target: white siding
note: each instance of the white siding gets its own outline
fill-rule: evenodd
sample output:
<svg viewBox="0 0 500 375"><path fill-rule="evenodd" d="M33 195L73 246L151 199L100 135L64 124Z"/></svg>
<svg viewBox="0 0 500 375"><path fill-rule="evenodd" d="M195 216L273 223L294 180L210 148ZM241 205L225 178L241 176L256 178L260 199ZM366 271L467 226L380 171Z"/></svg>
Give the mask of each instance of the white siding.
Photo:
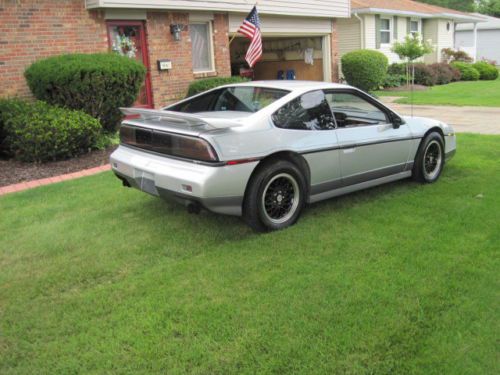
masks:
<svg viewBox="0 0 500 375"><path fill-rule="evenodd" d="M314 19L308 18L270 16L264 15L260 17L261 21L261 30L264 35L322 35L332 33L332 19L322 19L318 18ZM246 15L244 14L229 13L229 32L233 33L237 31Z"/></svg>
<svg viewBox="0 0 500 375"><path fill-rule="evenodd" d="M445 48L454 48L454 23L452 20L440 19L438 23L438 43L437 60L439 63L442 59L441 50ZM449 24L449 27L446 25Z"/></svg>
<svg viewBox="0 0 500 375"><path fill-rule="evenodd" d="M86 9L87 8L94 8L99 6L99 0L85 0Z"/></svg>
<svg viewBox="0 0 500 375"><path fill-rule="evenodd" d="M353 17L349 19L339 19L337 23L337 31L338 49L340 56L348 52L355 50L361 49L361 24L359 20Z"/></svg>
<svg viewBox="0 0 500 375"><path fill-rule="evenodd" d="M424 40L429 41L434 45L434 51L424 57L424 62L430 64L438 61L438 50L439 46L438 41L438 27L439 19L428 19L423 21L423 36Z"/></svg>
<svg viewBox="0 0 500 375"><path fill-rule="evenodd" d="M376 49L376 33L375 16L373 15L366 15L362 18L364 19L365 37L365 48L368 49Z"/></svg>
<svg viewBox="0 0 500 375"><path fill-rule="evenodd" d="M493 60L500 64L500 50L499 46L500 36L500 29L493 29L489 30L478 30L477 41L477 59L479 60L484 59ZM470 30L466 31L455 31L455 48L461 49L473 46L473 32Z"/></svg>
<svg viewBox="0 0 500 375"><path fill-rule="evenodd" d="M207 0L203 1L189 0L87 0L87 8L101 7L102 8L136 8L159 9L186 10L211 11L242 12L249 12L254 3L246 0ZM314 17L350 17L350 0L267 0L261 2L258 6L260 14L290 15Z"/></svg>
<svg viewBox="0 0 500 375"><path fill-rule="evenodd" d="M434 51L430 54L425 56L424 61L427 63L433 63L442 61L441 51L445 48L454 48L454 24L452 20L440 19L424 20L424 40L430 40L434 47ZM447 26L449 22L449 31Z"/></svg>

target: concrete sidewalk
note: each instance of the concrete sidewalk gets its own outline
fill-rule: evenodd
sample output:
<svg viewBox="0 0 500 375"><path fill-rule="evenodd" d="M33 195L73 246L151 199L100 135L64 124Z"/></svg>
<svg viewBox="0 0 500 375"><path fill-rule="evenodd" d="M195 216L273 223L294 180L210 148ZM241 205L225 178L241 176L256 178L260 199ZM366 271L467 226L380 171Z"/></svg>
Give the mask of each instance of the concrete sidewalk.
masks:
<svg viewBox="0 0 500 375"><path fill-rule="evenodd" d="M469 132L485 134L500 134L500 108L496 107L488 107L466 106L463 107L453 106L414 105L413 112L414 116L428 117L440 120L453 126L456 132ZM402 115L411 115L411 106L407 104L398 104L393 102L401 97L386 96L378 98L393 110Z"/></svg>

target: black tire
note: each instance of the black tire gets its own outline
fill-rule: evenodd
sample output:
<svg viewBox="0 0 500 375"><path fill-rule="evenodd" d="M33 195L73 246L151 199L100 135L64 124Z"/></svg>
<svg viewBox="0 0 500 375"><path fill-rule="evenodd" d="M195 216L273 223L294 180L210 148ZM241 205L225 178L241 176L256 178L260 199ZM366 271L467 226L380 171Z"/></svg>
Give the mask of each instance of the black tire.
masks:
<svg viewBox="0 0 500 375"><path fill-rule="evenodd" d="M413 180L423 183L432 183L437 181L443 169L445 161L444 144L442 136L437 132L431 132L424 138L419 147L415 160L412 173Z"/></svg>
<svg viewBox="0 0 500 375"><path fill-rule="evenodd" d="M282 229L294 224L298 220L305 203L306 193L306 183L303 174L295 164L284 160L269 162L261 166L252 177L248 185L243 206L243 217L246 223L256 231L277 230Z"/></svg>

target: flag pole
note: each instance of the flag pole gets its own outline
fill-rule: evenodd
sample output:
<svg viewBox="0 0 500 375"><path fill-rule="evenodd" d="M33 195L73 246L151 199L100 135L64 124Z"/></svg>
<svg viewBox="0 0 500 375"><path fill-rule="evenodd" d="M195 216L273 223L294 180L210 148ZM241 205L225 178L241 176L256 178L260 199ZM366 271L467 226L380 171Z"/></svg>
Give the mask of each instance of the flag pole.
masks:
<svg viewBox="0 0 500 375"><path fill-rule="evenodd" d="M229 45L231 45L232 41L236 38L237 34L236 32L232 37L229 42Z"/></svg>

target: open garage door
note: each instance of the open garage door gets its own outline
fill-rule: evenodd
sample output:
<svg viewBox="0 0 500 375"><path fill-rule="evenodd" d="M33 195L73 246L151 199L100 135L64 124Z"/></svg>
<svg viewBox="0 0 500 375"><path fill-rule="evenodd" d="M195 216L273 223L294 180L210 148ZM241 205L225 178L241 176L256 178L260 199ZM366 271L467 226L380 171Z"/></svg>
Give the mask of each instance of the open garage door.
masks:
<svg viewBox="0 0 500 375"><path fill-rule="evenodd" d="M251 74L255 80L290 79L323 81L325 78L323 42L323 37L274 37L263 37L263 55L260 61L255 65ZM250 42L246 38L238 37L233 40L230 47L231 55L231 66L233 75L237 75L249 68L244 58Z"/></svg>

